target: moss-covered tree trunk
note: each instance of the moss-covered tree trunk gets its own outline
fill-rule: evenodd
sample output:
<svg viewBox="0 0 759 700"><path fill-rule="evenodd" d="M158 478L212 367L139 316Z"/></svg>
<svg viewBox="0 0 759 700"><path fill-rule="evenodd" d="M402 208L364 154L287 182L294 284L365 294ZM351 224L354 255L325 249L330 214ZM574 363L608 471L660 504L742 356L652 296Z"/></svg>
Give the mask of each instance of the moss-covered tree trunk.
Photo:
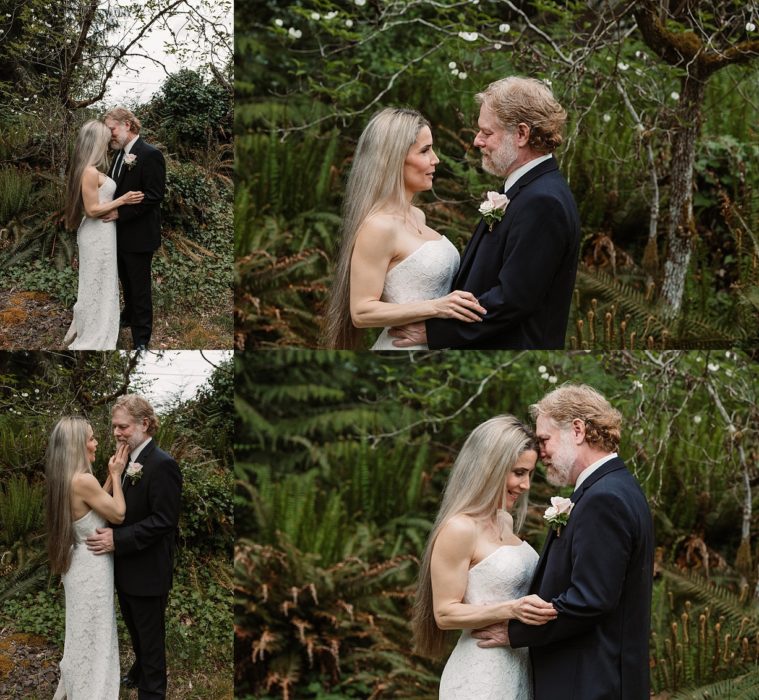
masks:
<svg viewBox="0 0 759 700"><path fill-rule="evenodd" d="M693 214L693 180L696 145L701 123L701 110L704 99L705 82L695 76L686 76L683 81L680 103L677 113L677 122L672 135L672 150L670 172L670 195L669 218L667 229L667 250L661 294L675 315L680 308L696 235L696 225Z"/></svg>
<svg viewBox="0 0 759 700"><path fill-rule="evenodd" d="M730 0L714 3L676 3L643 0L635 5L634 14L644 42L665 62L684 71L679 104L671 131L672 149L670 166L669 217L667 224L667 248L661 292L674 317L680 312L696 234L696 227L693 215L693 177L695 156L707 81L714 72L728 65L746 63L759 56L759 40L736 40L739 29L718 19L716 30L712 25L716 18L725 18L736 15L741 6Z"/></svg>

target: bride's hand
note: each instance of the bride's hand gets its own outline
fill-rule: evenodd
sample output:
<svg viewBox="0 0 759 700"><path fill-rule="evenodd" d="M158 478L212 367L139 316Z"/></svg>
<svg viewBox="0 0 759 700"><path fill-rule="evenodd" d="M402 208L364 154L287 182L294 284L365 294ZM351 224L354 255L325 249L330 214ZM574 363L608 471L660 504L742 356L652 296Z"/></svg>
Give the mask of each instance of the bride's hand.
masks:
<svg viewBox="0 0 759 700"><path fill-rule="evenodd" d="M127 443L120 443L114 455L109 460L108 469L109 467L109 472L114 479L120 478L125 469L129 452L129 447Z"/></svg>
<svg viewBox="0 0 759 700"><path fill-rule="evenodd" d="M446 296L433 300L433 304L435 309L435 317L440 318L449 318L467 322L472 322L483 321L482 316L487 313L486 309L480 305L477 299L472 293L464 291L456 290Z"/></svg>
<svg viewBox="0 0 759 700"><path fill-rule="evenodd" d="M140 203L144 197L144 193L140 191L129 191L123 195L119 198L123 204L131 205Z"/></svg>
<svg viewBox="0 0 759 700"><path fill-rule="evenodd" d="M514 600L512 606L512 617L526 624L535 625L542 625L556 618L558 614L552 604L543 600L538 596L533 594Z"/></svg>

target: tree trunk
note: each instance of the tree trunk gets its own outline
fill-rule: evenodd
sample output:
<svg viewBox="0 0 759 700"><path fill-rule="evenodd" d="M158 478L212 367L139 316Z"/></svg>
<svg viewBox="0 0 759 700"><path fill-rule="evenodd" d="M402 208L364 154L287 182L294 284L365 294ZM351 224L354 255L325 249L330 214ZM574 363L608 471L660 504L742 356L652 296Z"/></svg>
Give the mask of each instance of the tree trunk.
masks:
<svg viewBox="0 0 759 700"><path fill-rule="evenodd" d="M693 178L696 144L701 124L701 115L706 82L697 76L688 75L684 78L679 107L676 114L677 122L672 139L670 201L667 235L667 252L661 293L670 308L673 317L680 313L686 278L692 254L696 228L693 213Z"/></svg>

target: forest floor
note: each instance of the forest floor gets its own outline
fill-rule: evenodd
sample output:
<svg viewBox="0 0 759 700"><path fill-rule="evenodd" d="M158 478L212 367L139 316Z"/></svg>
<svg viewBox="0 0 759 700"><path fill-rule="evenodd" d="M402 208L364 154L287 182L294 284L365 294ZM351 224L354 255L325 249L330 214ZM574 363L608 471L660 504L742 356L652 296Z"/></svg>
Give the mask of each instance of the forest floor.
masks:
<svg viewBox="0 0 759 700"><path fill-rule="evenodd" d="M43 637L27 634L20 634L7 629L0 629L0 700L48 700L53 697L58 683L59 671L57 667L63 652ZM167 700L233 700L232 667L215 669L203 664L198 668L190 670L176 667L172 662L169 649L169 675ZM133 659L131 650L127 651L121 644L121 669L128 669ZM136 690L121 689L120 700L129 700L137 695Z"/></svg>
<svg viewBox="0 0 759 700"><path fill-rule="evenodd" d="M0 290L0 350L65 350L61 342L72 320L72 310L45 293L13 290ZM200 349L232 349L233 335L233 307L231 293L227 299L220 299L217 307L210 311L196 310L190 313L172 309L166 313L161 309L155 309L154 324L150 347L157 350ZM128 350L132 348L131 337L128 329L121 330L116 349Z"/></svg>

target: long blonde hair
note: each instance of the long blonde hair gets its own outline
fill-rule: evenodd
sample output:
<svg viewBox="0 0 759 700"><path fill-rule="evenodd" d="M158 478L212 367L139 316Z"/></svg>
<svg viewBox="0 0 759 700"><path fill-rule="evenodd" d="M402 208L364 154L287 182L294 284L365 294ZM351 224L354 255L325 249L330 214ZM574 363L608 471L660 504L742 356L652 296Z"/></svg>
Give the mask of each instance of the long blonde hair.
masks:
<svg viewBox="0 0 759 700"><path fill-rule="evenodd" d="M407 206L403 174L404 162L421 129L430 124L418 111L399 108L386 108L374 115L360 136L347 182L344 200L341 233L341 242L334 274L334 279L327 308L323 340L326 347L337 349L356 349L360 347L361 331L353 325L350 312L350 282L351 260L358 231L367 218L381 209L402 210Z"/></svg>
<svg viewBox="0 0 759 700"><path fill-rule="evenodd" d="M440 656L445 650L446 633L437 626L434 615L431 574L431 557L436 539L441 529L451 517L460 514L489 519L497 527L497 512L504 502L507 476L521 455L528 450L538 451L538 444L534 433L514 416L503 414L490 419L475 428L465 442L455 461L443 495L441 506L429 537L421 563L412 621L415 651L426 656ZM515 504L515 532L520 529L525 519L528 495L524 493Z"/></svg>
<svg viewBox="0 0 759 700"><path fill-rule="evenodd" d="M68 229L77 229L81 221L83 212L82 181L84 170L91 165L102 171L106 171L108 167L108 147L111 137L110 131L102 122L95 120L90 120L83 125L78 133L73 152L66 185L65 208L65 224Z"/></svg>
<svg viewBox="0 0 759 700"><path fill-rule="evenodd" d="M54 428L49 439L46 455L46 513L47 547L51 571L56 574L62 574L68 571L71 558L71 549L75 542L71 505L71 487L74 476L80 472L92 472L86 446L90 423L82 417L72 416L60 419Z"/></svg>

